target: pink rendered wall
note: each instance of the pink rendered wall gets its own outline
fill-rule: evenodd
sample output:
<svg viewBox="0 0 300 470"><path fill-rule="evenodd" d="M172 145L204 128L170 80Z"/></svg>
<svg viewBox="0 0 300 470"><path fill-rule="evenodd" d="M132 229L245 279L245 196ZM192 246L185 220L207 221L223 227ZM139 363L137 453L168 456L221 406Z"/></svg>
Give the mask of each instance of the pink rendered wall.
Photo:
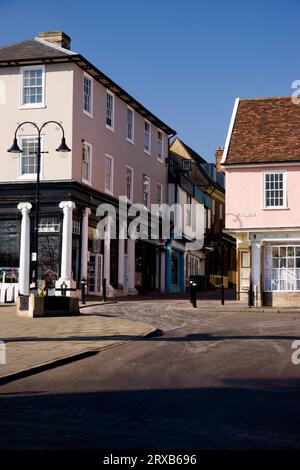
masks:
<svg viewBox="0 0 300 470"><path fill-rule="evenodd" d="M248 168L226 168L226 228L247 228L290 227L300 227L300 166L295 165L293 166ZM264 171L282 171L286 171L287 205L287 209L264 209L263 204L264 195L263 176Z"/></svg>
<svg viewBox="0 0 300 470"><path fill-rule="evenodd" d="M83 113L83 72L78 66L74 64L74 80L73 84L74 90L73 138L72 146L73 152L73 162L72 175L74 180L82 181L81 167L82 155L82 138L92 145L92 188L105 193L104 187L105 173L104 173L106 153L114 158L113 185L113 197L126 196L126 164L134 169L133 188L133 203L142 203L142 189L143 175L150 177L150 195L151 203L156 203L156 183L163 185L163 202L166 202L167 190L167 166L165 161L168 156L168 136L163 132L163 162L158 161L156 157L156 142L157 127L151 123L151 157L144 152L143 142L144 136L144 118L135 111L134 116L134 144L129 143L126 138L126 121L127 105L115 95L115 127L114 132L106 128L105 118L106 108L106 88L93 79L93 119Z"/></svg>

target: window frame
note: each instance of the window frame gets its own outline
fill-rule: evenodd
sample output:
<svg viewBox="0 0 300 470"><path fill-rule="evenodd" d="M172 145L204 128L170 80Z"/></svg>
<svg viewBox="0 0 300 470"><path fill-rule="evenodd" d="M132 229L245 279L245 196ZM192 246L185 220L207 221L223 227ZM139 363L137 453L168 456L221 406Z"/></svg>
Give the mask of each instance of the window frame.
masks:
<svg viewBox="0 0 300 470"><path fill-rule="evenodd" d="M83 139L82 144L81 165L81 179L83 183L91 186L92 184L92 144L89 142ZM83 161L82 157L83 151L83 147L86 145L90 150L89 155L90 159L89 164L89 169L88 174L89 172L89 178L88 180L84 178L83 171Z"/></svg>
<svg viewBox="0 0 300 470"><path fill-rule="evenodd" d="M105 106L105 120L106 128L113 132L115 131L115 94L109 90L107 88L105 97L106 101ZM112 125L107 124L107 112L108 108L107 103L107 97L110 96L112 97L112 115L111 122L112 120Z"/></svg>
<svg viewBox="0 0 300 470"><path fill-rule="evenodd" d="M149 176L143 175L142 195L142 203L144 207L148 210L150 210L151 204L151 181ZM149 190L148 193L148 205L147 207L144 203L144 186L146 181L147 181Z"/></svg>
<svg viewBox="0 0 300 470"><path fill-rule="evenodd" d="M269 170L263 172L263 209L266 210L274 210L287 209L287 189L286 174L286 170ZM266 201L267 200L266 195L266 176L269 175L274 175L277 174L282 174L283 176L283 189L282 187L283 195L283 205L281 206L267 206Z"/></svg>
<svg viewBox="0 0 300 470"><path fill-rule="evenodd" d="M192 226L192 198L187 192L186 194L186 227L191 228ZM190 204L189 202L190 200Z"/></svg>
<svg viewBox="0 0 300 470"><path fill-rule="evenodd" d="M144 132L143 137L144 135L143 143L144 147L144 151L147 155L151 156L151 122L146 119L144 119ZM149 126L149 134L148 132L149 138L149 150L146 149L145 144L145 137L146 131L145 127L147 123Z"/></svg>
<svg viewBox="0 0 300 470"><path fill-rule="evenodd" d="M105 153L105 157L104 176L104 187L105 193L112 195L113 195L114 181L114 157L111 155L107 153ZM109 159L111 160L111 189L107 189L106 186L106 160Z"/></svg>
<svg viewBox="0 0 300 470"><path fill-rule="evenodd" d="M93 118L93 81L92 77L85 72L84 71L83 78L83 113L92 118ZM84 108L85 104L85 92L84 87L85 83L85 79L89 80L91 84L90 106L91 110L90 112L88 111Z"/></svg>
<svg viewBox="0 0 300 470"><path fill-rule="evenodd" d="M135 130L135 120L134 109L128 105L127 104L126 113L126 119L127 137L127 141L132 144L134 144ZM132 113L132 138L131 140L128 136L128 111L131 111Z"/></svg>
<svg viewBox="0 0 300 470"><path fill-rule="evenodd" d="M155 203L160 205L164 203L163 198L163 185L161 184L162 183L156 182L156 201ZM160 190L161 201L162 202L158 203L157 198L157 192L159 186Z"/></svg>
<svg viewBox="0 0 300 470"><path fill-rule="evenodd" d="M266 245L265 250L263 270L264 290L266 292L300 292L300 257L297 251L297 248L300 254L300 245L296 243L294 244L290 243L284 244L281 243L277 244L274 243ZM273 249L277 250L279 254L278 256L273 256ZM293 250L293 255L289 255L288 251L292 248ZM285 251L285 256L280 255L283 248ZM293 266L289 266L289 261L293 261ZM273 260L279 261L274 265ZM280 287L284 285L284 290ZM294 288L291 288L292 284Z"/></svg>
<svg viewBox="0 0 300 470"><path fill-rule="evenodd" d="M158 128L157 131L157 160L162 163L164 162L164 157L163 159L164 151L164 134L162 130ZM161 134L162 137L161 142L161 158L159 158L158 153L159 138L159 134Z"/></svg>
<svg viewBox="0 0 300 470"><path fill-rule="evenodd" d="M126 165L126 170L125 174L126 178L126 196L128 201L132 203L133 201L133 193L134 175L134 168L129 165ZM127 191L127 169L131 170L131 196L132 197L128 198Z"/></svg>
<svg viewBox="0 0 300 470"><path fill-rule="evenodd" d="M19 172L18 179L31 180L36 180L37 178L37 173L22 173L22 153L19 153ZM43 142L44 136L41 136L41 150L40 171L40 179L44 178L43 177L44 167L43 148L44 140ZM28 139L38 139L38 135L20 135L18 138L18 144L21 150L22 148L23 150L23 140Z"/></svg>
<svg viewBox="0 0 300 470"><path fill-rule="evenodd" d="M20 69L20 104L19 109L32 109L45 108L45 86L46 82L45 77L45 65L43 64L38 64L40 65L35 65L21 66ZM30 70L42 70L42 102L40 103L28 103L24 104L23 102L24 98L24 72Z"/></svg>

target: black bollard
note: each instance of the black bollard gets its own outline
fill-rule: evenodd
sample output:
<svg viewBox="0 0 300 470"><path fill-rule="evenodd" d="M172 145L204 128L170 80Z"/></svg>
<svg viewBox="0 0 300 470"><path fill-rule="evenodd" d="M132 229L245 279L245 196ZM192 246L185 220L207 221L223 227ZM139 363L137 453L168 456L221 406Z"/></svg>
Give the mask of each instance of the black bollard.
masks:
<svg viewBox="0 0 300 470"><path fill-rule="evenodd" d="M192 303L194 308L197 308L197 283L193 282L193 287L192 285L193 293L193 301Z"/></svg>
<svg viewBox="0 0 300 470"><path fill-rule="evenodd" d="M103 302L107 301L106 300L106 278L103 278L102 285L102 294Z"/></svg>
<svg viewBox="0 0 300 470"><path fill-rule="evenodd" d="M193 305L193 282L190 278L189 285L190 301Z"/></svg>
<svg viewBox="0 0 300 470"><path fill-rule="evenodd" d="M86 304L86 284L84 279L82 279L81 284L81 300L82 304Z"/></svg>

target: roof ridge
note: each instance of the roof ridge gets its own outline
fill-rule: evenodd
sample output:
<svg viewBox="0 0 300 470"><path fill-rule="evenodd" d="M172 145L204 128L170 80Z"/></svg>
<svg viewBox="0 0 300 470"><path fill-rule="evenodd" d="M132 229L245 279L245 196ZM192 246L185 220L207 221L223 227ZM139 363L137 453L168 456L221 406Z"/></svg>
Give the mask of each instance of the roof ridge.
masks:
<svg viewBox="0 0 300 470"><path fill-rule="evenodd" d="M288 96L279 96L267 97L249 98L240 98L240 101L255 101L272 100L287 99L291 99L291 95L286 95Z"/></svg>
<svg viewBox="0 0 300 470"><path fill-rule="evenodd" d="M2 49L13 46L25 43L29 41L33 41L34 39L35 38L31 38L26 40L20 41L19 41L9 44L2 46L0 46L0 49Z"/></svg>

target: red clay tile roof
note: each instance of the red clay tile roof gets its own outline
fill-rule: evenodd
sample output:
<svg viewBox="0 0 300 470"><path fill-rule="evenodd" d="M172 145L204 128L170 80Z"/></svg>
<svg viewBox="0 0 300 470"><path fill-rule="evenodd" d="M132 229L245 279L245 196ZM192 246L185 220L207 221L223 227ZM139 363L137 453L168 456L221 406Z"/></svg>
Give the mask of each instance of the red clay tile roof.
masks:
<svg viewBox="0 0 300 470"><path fill-rule="evenodd" d="M293 103L291 97L273 97L275 98L243 99L239 102L225 164L259 163L284 162L300 161L300 106Z"/></svg>

